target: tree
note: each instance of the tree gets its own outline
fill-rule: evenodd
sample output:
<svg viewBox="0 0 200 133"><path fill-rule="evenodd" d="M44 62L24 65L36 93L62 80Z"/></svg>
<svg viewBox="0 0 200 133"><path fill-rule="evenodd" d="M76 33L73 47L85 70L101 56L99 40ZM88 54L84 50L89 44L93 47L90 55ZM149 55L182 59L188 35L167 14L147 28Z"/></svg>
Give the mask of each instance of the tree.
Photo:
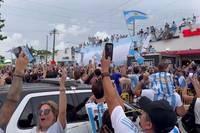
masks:
<svg viewBox="0 0 200 133"><path fill-rule="evenodd" d="M1 12L0 14L0 41L8 38L6 37L8 36L4 36L2 33L2 29L5 25L4 22L6 21L3 19L1 19ZM5 1L1 0L0 1L0 6L1 8L1 3Z"/></svg>
<svg viewBox="0 0 200 133"><path fill-rule="evenodd" d="M50 51L44 50L37 50L37 56L41 57L40 58L40 60L45 59L46 55L48 58L52 53Z"/></svg>
<svg viewBox="0 0 200 133"><path fill-rule="evenodd" d="M1 64L4 63L5 57L0 55L0 62Z"/></svg>
<svg viewBox="0 0 200 133"><path fill-rule="evenodd" d="M53 54L49 51L47 50L37 50L32 47L31 46L30 50L32 53L34 57L39 57L42 62L43 58L44 60L46 56L48 57L52 55Z"/></svg>

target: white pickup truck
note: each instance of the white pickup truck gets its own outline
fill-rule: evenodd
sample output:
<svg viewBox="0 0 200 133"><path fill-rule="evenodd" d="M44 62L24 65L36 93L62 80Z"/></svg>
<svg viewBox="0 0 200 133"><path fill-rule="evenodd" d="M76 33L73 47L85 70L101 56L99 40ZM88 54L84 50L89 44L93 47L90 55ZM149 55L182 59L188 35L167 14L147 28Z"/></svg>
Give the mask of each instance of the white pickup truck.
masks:
<svg viewBox="0 0 200 133"><path fill-rule="evenodd" d="M36 126L37 120L37 110L39 104L43 101L52 100L56 102L58 102L59 91L58 90L59 86L55 84L58 82L56 81L57 82L49 83L34 83L24 84L23 86L22 97L8 124L5 128L5 132L8 133L30 133L32 128ZM91 90L91 86L84 85L82 84L74 83L67 86L66 94L67 96L67 124L66 133L90 133L92 132L89 124L88 117L88 116L85 109L85 104L87 100L92 94ZM0 103L4 103L3 102L5 99L6 94L9 87L6 89L1 89L0 92ZM126 104L127 108L132 109L132 108ZM0 107L1 107L2 104L0 104Z"/></svg>

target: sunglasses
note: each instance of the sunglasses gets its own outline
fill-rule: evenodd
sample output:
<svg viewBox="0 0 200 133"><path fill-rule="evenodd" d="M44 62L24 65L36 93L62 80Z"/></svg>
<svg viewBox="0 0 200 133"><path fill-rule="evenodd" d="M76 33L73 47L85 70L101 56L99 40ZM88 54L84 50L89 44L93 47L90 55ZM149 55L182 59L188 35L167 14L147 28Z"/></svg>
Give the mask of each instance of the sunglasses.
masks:
<svg viewBox="0 0 200 133"><path fill-rule="evenodd" d="M52 109L43 109L45 110L40 110L38 111L38 115L41 116L42 114L42 112L45 116L49 114L51 110Z"/></svg>

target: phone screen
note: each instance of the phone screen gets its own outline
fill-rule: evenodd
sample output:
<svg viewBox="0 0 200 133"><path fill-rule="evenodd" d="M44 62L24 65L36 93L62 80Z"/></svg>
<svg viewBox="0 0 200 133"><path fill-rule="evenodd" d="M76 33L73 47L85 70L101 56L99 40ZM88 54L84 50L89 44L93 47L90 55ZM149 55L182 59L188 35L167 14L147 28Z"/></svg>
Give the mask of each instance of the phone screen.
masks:
<svg viewBox="0 0 200 133"><path fill-rule="evenodd" d="M12 50L12 51L17 58L18 58L20 53L21 53L22 49L21 47L17 47Z"/></svg>
<svg viewBox="0 0 200 133"><path fill-rule="evenodd" d="M105 57L107 60L109 56L112 62L113 56L113 44L111 43L106 43L105 46Z"/></svg>
<svg viewBox="0 0 200 133"><path fill-rule="evenodd" d="M189 76L190 78L193 77L193 73L189 73Z"/></svg>

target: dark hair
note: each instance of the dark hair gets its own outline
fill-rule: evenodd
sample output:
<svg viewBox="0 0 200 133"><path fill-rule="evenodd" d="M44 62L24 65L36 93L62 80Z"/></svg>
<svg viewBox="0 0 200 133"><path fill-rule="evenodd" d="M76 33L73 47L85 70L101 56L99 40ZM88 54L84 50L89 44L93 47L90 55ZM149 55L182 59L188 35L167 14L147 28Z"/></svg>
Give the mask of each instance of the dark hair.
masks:
<svg viewBox="0 0 200 133"><path fill-rule="evenodd" d="M114 129L113 129L110 117L109 111L107 110L106 110L103 115L102 120L102 126L100 130L100 133L105 133L104 128L106 127L107 130L108 128L107 133L114 133Z"/></svg>
<svg viewBox="0 0 200 133"><path fill-rule="evenodd" d="M7 77L5 80L6 85L7 84L11 84L12 82L12 81L11 77Z"/></svg>
<svg viewBox="0 0 200 133"><path fill-rule="evenodd" d="M83 68L76 68L74 71L74 79L77 80L82 77L85 72Z"/></svg>
<svg viewBox="0 0 200 133"><path fill-rule="evenodd" d="M163 62L161 62L158 64L158 68L160 72L165 71L165 70L167 67L167 63Z"/></svg>
<svg viewBox="0 0 200 133"><path fill-rule="evenodd" d="M197 66L196 65L192 65L192 70L195 72L197 70Z"/></svg>
<svg viewBox="0 0 200 133"><path fill-rule="evenodd" d="M101 79L98 79L95 84L92 85L92 91L96 99L98 99L103 98L104 94L103 88L103 84Z"/></svg>
<svg viewBox="0 0 200 133"><path fill-rule="evenodd" d="M101 70L99 69L95 69L94 73L96 76L100 76L101 74Z"/></svg>
<svg viewBox="0 0 200 133"><path fill-rule="evenodd" d="M140 70L138 66L137 66L133 68L133 72L136 74L138 74Z"/></svg>

